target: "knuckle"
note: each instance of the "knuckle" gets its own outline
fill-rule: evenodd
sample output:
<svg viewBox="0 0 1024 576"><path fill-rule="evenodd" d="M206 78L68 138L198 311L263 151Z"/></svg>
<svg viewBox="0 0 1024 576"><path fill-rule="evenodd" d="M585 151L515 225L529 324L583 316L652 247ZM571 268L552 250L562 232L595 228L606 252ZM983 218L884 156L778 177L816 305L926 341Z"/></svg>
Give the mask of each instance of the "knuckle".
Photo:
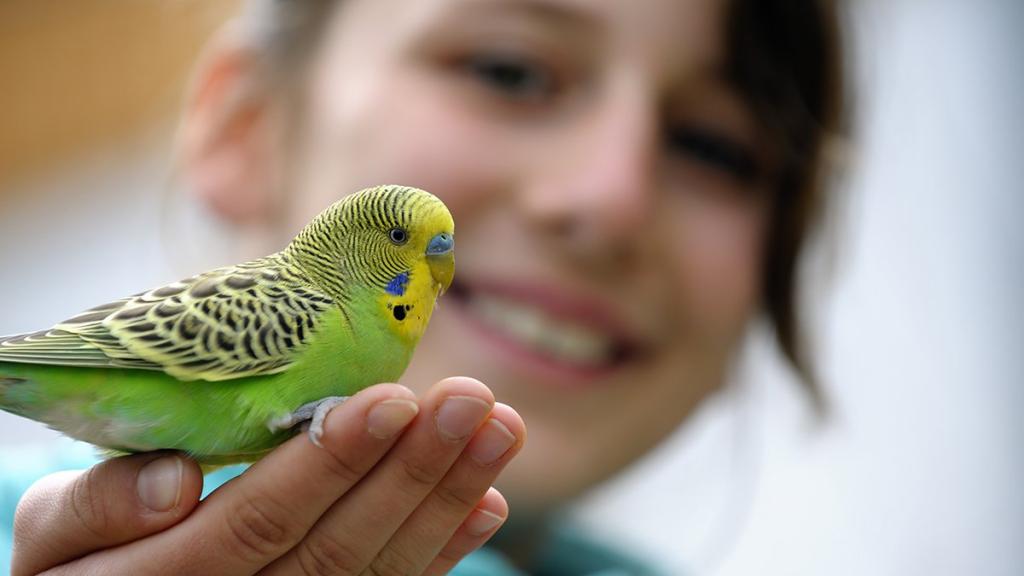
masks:
<svg viewBox="0 0 1024 576"><path fill-rule="evenodd" d="M404 576L418 573L423 569L417 569L416 564L406 555L397 549L391 546L386 546L371 563L366 570L367 574L373 576Z"/></svg>
<svg viewBox="0 0 1024 576"><path fill-rule="evenodd" d="M97 491L94 479L94 469L89 469L76 481L72 483L68 501L68 506L71 512L80 525L90 532L94 536L101 538L109 530L112 519L103 500L101 491Z"/></svg>
<svg viewBox="0 0 1024 576"><path fill-rule="evenodd" d="M424 487L431 488L437 484L443 477L445 471L437 468L428 463L406 458L401 461L401 466L405 476L415 484Z"/></svg>
<svg viewBox="0 0 1024 576"><path fill-rule="evenodd" d="M485 536L474 536L460 530L457 534L452 537L443 547L439 552L435 560L435 563L454 565L461 561L462 559L485 544L489 538Z"/></svg>
<svg viewBox="0 0 1024 576"><path fill-rule="evenodd" d="M298 562L305 575L312 576L345 575L357 574L366 562L362 555L358 554L351 544L343 542L321 531L313 531L299 546L296 550Z"/></svg>
<svg viewBox="0 0 1024 576"><path fill-rule="evenodd" d="M470 487L462 486L453 486L443 483L438 485L434 492L435 496L444 507L461 510L472 510L480 500L480 496L475 493Z"/></svg>
<svg viewBox="0 0 1024 576"><path fill-rule="evenodd" d="M446 563L455 564L462 560L466 555L475 548L471 548L452 546L447 546L437 556L438 560Z"/></svg>
<svg viewBox="0 0 1024 576"><path fill-rule="evenodd" d="M438 555L434 563L441 566L453 566L459 563L465 557L479 546L465 547L446 546Z"/></svg>
<svg viewBox="0 0 1024 576"><path fill-rule="evenodd" d="M325 464L331 474L341 480L342 484L353 485L360 481L366 472L350 462L345 456L336 454L332 451L328 451L331 456L325 459Z"/></svg>
<svg viewBox="0 0 1024 576"><path fill-rule="evenodd" d="M291 546L294 536L294 531L284 519L288 517L287 512L267 498L248 498L241 501L240 506L225 516L227 530L225 534L227 548L233 551L236 556L244 560L249 561L274 557Z"/></svg>

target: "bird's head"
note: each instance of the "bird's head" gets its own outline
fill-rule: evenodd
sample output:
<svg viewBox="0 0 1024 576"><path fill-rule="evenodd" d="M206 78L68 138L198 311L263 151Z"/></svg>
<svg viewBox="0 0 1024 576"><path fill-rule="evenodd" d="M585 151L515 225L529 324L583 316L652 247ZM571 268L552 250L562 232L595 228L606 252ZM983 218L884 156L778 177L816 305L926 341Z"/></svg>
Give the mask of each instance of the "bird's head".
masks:
<svg viewBox="0 0 1024 576"><path fill-rule="evenodd" d="M330 296L340 299L352 293L354 288L361 287L402 297L410 282L424 283L423 274L430 274L429 285L435 293L443 293L450 285L454 276L454 221L448 209L440 199L426 191L404 186L380 186L359 191L337 202L319 215L297 236L288 249L295 254L303 267Z"/></svg>

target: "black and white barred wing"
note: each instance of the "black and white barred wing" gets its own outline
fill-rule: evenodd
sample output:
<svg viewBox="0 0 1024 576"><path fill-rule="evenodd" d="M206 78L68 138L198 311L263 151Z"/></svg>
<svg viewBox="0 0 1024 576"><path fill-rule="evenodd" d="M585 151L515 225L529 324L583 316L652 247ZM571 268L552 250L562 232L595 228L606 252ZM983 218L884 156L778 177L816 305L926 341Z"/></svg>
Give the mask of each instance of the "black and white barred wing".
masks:
<svg viewBox="0 0 1024 576"><path fill-rule="evenodd" d="M0 339L0 361L87 367L112 367L163 371L179 379L216 381L278 373L287 369L317 329L322 316L333 304L330 298L311 287L278 259L270 258L215 270L156 289L94 308L57 325L52 330Z"/></svg>

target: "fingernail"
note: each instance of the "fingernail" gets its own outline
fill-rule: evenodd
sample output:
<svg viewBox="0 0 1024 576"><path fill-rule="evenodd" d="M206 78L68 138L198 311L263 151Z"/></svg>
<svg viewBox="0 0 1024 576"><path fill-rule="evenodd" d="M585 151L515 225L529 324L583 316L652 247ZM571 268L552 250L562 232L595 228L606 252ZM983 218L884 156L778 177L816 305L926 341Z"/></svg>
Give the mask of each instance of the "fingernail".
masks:
<svg viewBox="0 0 1024 576"><path fill-rule="evenodd" d="M145 465L140 471L137 478L137 493L141 503L151 510L161 512L170 510L178 504L180 499L183 464L182 460L176 456L166 456L153 461Z"/></svg>
<svg viewBox="0 0 1024 576"><path fill-rule="evenodd" d="M491 417L477 434L467 450L471 458L483 465L490 465L499 459L514 445L516 438L503 423Z"/></svg>
<svg viewBox="0 0 1024 576"><path fill-rule="evenodd" d="M468 533L475 536L480 536L489 532L504 521L503 517L483 509L475 509L466 520L464 523L465 528Z"/></svg>
<svg viewBox="0 0 1024 576"><path fill-rule="evenodd" d="M373 406L367 415L367 426L369 434L380 439L388 439L397 434L415 418L419 409L417 403L404 399L392 399L382 401Z"/></svg>
<svg viewBox="0 0 1024 576"><path fill-rule="evenodd" d="M438 410L435 417L437 429L442 437L449 441L458 441L466 438L474 431L480 422L491 411L491 406L480 398L468 396L452 396L447 399Z"/></svg>

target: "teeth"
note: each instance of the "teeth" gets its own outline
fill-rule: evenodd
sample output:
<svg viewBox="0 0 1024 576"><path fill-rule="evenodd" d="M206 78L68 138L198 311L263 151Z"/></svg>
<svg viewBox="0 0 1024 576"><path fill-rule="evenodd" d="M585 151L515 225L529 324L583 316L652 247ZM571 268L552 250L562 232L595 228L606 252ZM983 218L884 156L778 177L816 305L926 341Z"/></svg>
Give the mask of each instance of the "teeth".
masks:
<svg viewBox="0 0 1024 576"><path fill-rule="evenodd" d="M554 358L579 364L596 365L607 363L611 355L612 343L610 338L585 327L553 319L536 308L519 303L484 295L475 295L469 299L469 307L486 323L500 330L510 337L534 349Z"/></svg>

